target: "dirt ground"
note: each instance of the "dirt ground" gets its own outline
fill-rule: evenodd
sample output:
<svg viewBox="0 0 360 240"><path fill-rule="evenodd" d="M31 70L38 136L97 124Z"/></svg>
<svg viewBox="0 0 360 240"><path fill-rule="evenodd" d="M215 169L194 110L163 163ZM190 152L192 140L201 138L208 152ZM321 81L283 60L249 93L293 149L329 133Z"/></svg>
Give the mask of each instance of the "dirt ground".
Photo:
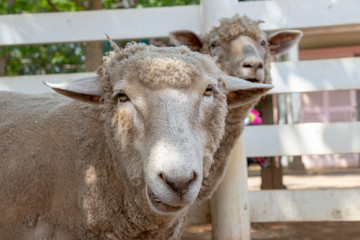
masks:
<svg viewBox="0 0 360 240"><path fill-rule="evenodd" d="M251 228L251 236L252 240L360 240L360 222L322 222L284 223L278 222L280 223L252 223ZM212 240L211 227L210 223L205 225L188 226L184 229L183 240Z"/></svg>
<svg viewBox="0 0 360 240"><path fill-rule="evenodd" d="M279 222L275 223L251 223L251 236L252 240L360 240L360 222L294 222L290 223ZM360 168L352 168L348 169L338 169L308 170L304 173L298 173L284 168L283 182L287 189L315 189L338 188L351 188L355 187L360 189ZM184 231L183 240L212 240L211 229L211 224L205 224L203 225L187 226ZM261 179L259 176L259 169L253 167L249 169L248 187L250 191L256 190L260 190Z"/></svg>

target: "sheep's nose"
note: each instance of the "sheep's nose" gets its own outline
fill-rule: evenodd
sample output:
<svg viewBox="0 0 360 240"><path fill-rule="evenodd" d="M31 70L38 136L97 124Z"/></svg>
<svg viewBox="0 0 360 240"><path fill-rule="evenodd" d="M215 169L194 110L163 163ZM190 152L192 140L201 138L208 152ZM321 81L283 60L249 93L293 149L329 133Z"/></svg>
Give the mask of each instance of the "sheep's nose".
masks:
<svg viewBox="0 0 360 240"><path fill-rule="evenodd" d="M159 173L159 177L175 192L180 195L184 195L188 190L190 185L197 179L197 175L195 171L193 171L188 177L184 176L180 177L167 175L164 173L163 172Z"/></svg>
<svg viewBox="0 0 360 240"><path fill-rule="evenodd" d="M244 63L243 61L242 67L247 68L256 69L254 70L261 69L263 68L263 63L259 61L245 61Z"/></svg>

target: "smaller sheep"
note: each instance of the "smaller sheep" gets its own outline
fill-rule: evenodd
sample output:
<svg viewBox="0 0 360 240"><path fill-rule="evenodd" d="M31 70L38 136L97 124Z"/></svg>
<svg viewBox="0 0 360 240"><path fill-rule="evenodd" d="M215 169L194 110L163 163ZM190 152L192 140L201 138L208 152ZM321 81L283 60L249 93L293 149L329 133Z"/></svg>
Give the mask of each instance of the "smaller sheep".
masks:
<svg viewBox="0 0 360 240"><path fill-rule="evenodd" d="M199 37L194 33L190 31L177 31L170 33L169 37L174 44L178 46L183 45L188 46L191 50L212 56L217 58L217 63L222 71L229 75L245 79L252 82L267 83L271 83L270 66L271 56L276 56L285 53L293 46L298 43L302 36L302 32L298 30L282 30L268 35L258 27L264 21L256 21L252 20L246 16L240 17L238 14L231 18L225 18L220 20L220 25L214 28L202 38Z"/></svg>
<svg viewBox="0 0 360 240"><path fill-rule="evenodd" d="M240 17L236 14L234 17L221 19L219 26L215 27L201 38L191 31L178 31L170 33L170 39L176 45L186 45L192 50L215 57L218 65L223 72L229 75L238 77L254 83L271 83L270 68L271 57L285 53L287 51L300 40L302 36L302 32L297 30L284 30L276 32L267 36L266 33L260 30L259 25L263 21L254 21L246 16ZM226 123L225 134L215 155L216 163L212 168L220 168L212 172L218 174L215 176L211 176L202 183L211 186L216 186L220 181L231 151L244 128L244 120L248 115L249 111L257 104L254 102L235 108L229 108L229 112L226 118ZM205 199L210 197L213 192L201 192L199 196Z"/></svg>
<svg viewBox="0 0 360 240"><path fill-rule="evenodd" d="M202 184L210 175L214 177L214 155L224 134L225 120L228 107L237 107L255 102L273 86L266 84L251 83L240 79L223 75L210 57L190 51L187 47L169 48L158 48L141 44L130 44L122 51L113 44L115 51L105 58L95 77L57 84L47 83L54 90L70 98L58 96L32 96L14 93L0 92L0 183L0 235L2 240L69 239L102 239L123 240L142 239L167 240L180 239L187 209L198 197L200 192L211 192L214 187Z"/></svg>

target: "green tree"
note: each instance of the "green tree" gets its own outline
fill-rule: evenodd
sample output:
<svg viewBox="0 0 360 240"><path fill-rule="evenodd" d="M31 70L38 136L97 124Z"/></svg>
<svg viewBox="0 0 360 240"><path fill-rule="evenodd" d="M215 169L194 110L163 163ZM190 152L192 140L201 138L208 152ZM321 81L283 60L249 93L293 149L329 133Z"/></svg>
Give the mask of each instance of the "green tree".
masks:
<svg viewBox="0 0 360 240"><path fill-rule="evenodd" d="M71 43L69 44L61 44L39 45L17 46L11 47L7 47L0 49L0 54L8 59L7 71L7 75L26 75L52 73L67 73L84 71L85 58L80 43Z"/></svg>

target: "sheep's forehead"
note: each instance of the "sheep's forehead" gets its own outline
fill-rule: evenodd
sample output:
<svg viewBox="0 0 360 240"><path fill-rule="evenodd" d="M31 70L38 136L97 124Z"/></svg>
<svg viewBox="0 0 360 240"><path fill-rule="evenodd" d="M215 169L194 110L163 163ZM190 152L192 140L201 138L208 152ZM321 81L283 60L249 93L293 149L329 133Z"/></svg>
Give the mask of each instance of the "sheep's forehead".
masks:
<svg viewBox="0 0 360 240"><path fill-rule="evenodd" d="M259 25L263 21L254 21L246 16L241 17L238 15L233 16L235 17L222 19L219 26L213 28L209 34L209 38L212 38L212 36L217 35L220 40L224 42L229 42L241 35L245 35L250 37L257 41L261 41L263 38L263 32L260 30Z"/></svg>
<svg viewBox="0 0 360 240"><path fill-rule="evenodd" d="M211 57L192 51L186 47L166 47L160 48L143 44L132 43L122 50L110 52L104 59L104 64L98 69L98 73L101 77L102 86L104 89L121 90L121 86L130 85L142 88L156 89L169 87L178 89L195 88L200 89L199 87L203 88L207 84L212 84L221 88L223 86L218 82L221 77L221 72Z"/></svg>
<svg viewBox="0 0 360 240"><path fill-rule="evenodd" d="M205 81L204 84L210 80L219 78L219 71L214 63L207 59L201 56L187 55L165 54L155 53L151 54L147 53L143 53L131 58L124 60L123 69L120 70L124 78L139 82L140 84L145 85L151 88L165 87L166 86L180 88L187 88L191 86L202 84L201 81Z"/></svg>
<svg viewBox="0 0 360 240"><path fill-rule="evenodd" d="M136 62L137 68L137 75L139 81L145 84L152 85L156 86L162 84L179 87L186 87L192 84L194 79L197 79L201 74L201 70L196 67L197 63L191 59L186 59L178 57L172 56L164 56L160 55L158 56L146 56Z"/></svg>

